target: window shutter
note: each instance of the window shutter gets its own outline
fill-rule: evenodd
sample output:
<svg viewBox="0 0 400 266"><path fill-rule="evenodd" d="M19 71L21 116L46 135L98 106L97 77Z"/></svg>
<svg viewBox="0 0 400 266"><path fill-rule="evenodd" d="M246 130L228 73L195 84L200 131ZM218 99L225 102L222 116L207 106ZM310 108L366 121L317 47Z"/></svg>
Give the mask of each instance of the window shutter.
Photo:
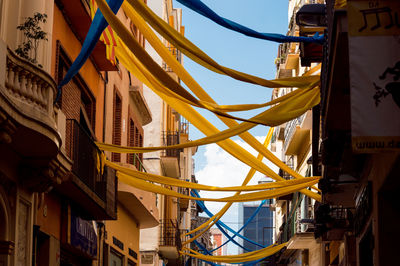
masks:
<svg viewBox="0 0 400 266"><path fill-rule="evenodd" d="M116 91L114 95L113 120L113 138L112 143L116 145L121 145L121 131L122 111L122 103L121 99L117 93ZM120 162L121 160L121 154L119 153L112 153L112 161L116 162Z"/></svg>

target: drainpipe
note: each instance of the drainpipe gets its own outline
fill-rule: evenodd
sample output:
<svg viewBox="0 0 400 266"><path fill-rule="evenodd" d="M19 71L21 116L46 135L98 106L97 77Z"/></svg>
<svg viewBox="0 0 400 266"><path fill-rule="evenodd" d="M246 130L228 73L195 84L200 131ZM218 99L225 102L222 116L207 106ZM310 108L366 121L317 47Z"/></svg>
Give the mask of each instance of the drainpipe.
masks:
<svg viewBox="0 0 400 266"><path fill-rule="evenodd" d="M106 105L107 91L108 77L108 73L106 70L104 77L104 79L102 75L100 76L103 78L104 86L104 91L103 108L103 123L102 138L102 142L105 143L105 138L106 120Z"/></svg>

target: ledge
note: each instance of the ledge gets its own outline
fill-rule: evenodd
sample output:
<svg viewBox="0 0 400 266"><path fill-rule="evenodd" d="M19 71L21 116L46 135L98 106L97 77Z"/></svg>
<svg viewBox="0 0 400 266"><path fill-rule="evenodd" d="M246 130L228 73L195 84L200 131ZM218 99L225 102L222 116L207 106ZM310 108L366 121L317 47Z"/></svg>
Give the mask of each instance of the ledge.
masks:
<svg viewBox="0 0 400 266"><path fill-rule="evenodd" d="M129 90L130 98L131 99L138 110L142 119L142 124L143 126L149 124L152 120L152 116L150 110L144 97L141 91L139 90L139 86L129 86Z"/></svg>

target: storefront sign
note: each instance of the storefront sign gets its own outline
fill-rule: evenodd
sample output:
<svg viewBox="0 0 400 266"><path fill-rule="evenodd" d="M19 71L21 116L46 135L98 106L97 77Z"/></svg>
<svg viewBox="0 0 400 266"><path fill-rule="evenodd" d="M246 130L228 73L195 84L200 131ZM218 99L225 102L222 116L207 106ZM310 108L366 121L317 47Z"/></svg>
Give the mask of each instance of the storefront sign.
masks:
<svg viewBox="0 0 400 266"><path fill-rule="evenodd" d="M70 239L70 244L75 247L86 253L92 257L97 257L97 236L92 221L84 220L76 216L71 212L71 216Z"/></svg>
<svg viewBox="0 0 400 266"><path fill-rule="evenodd" d="M353 151L361 153L370 153L394 150L400 150L400 32L400 1L364 1L348 0L348 7L349 57L350 75L351 103L352 138Z"/></svg>

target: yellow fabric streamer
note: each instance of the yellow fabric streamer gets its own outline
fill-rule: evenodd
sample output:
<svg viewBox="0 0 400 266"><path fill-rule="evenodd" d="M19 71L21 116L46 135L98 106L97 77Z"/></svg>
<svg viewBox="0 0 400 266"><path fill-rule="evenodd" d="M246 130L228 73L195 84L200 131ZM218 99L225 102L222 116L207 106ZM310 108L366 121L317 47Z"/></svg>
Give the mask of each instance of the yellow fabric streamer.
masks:
<svg viewBox="0 0 400 266"><path fill-rule="evenodd" d="M216 134L197 140L185 143L168 146L152 147L135 147L121 146L112 144L108 144L96 142L97 146L102 150L113 152L122 153L140 153L151 152L159 150L178 149L204 145L218 142L237 135L246 131L255 125L249 124L243 127L243 123L229 129L219 132ZM306 103L309 103L309 98L315 96L317 89L305 90L297 97L298 105L301 109L297 112L293 113L293 116L296 117L298 113L302 113L311 107ZM262 113L266 116L269 115L274 118L281 117L286 118L289 113L285 107L289 105L292 106L288 99ZM278 122L270 120L270 122L278 123ZM285 111L281 111L282 108Z"/></svg>
<svg viewBox="0 0 400 266"><path fill-rule="evenodd" d="M146 24L139 16L132 16L131 19L150 43L153 47L160 55L164 60L191 90L202 100L208 102L215 103L213 100L201 87L185 70L171 54L152 31ZM245 131L241 136L245 141L258 151L262 153L268 159L275 163L276 165L296 178L302 178L302 176L297 173L293 170L287 166L269 151L258 142L252 135ZM225 119L224 117L219 117L223 122L230 127L232 127L238 123L229 119ZM110 13L111 16L110 19L118 20L113 13ZM129 39L129 36L121 36L121 38L128 39ZM252 118L252 122L253 121L259 120ZM131 35L128 31L126 35ZM314 86L315 84L311 85ZM318 101L319 103L319 96Z"/></svg>
<svg viewBox="0 0 400 266"><path fill-rule="evenodd" d="M336 0L335 3L334 8L337 9L341 9L346 8L347 4L347 0Z"/></svg>
<svg viewBox="0 0 400 266"><path fill-rule="evenodd" d="M288 87L308 87L312 83L318 80L318 78L314 76L308 77L298 77L273 80L267 80L222 66L216 62L167 23L160 18L140 0L129 0L123 3L122 7L125 12L131 19L135 25L139 27L140 22L138 20L139 17L137 13L139 13L150 25L153 28L167 40L190 58L201 65L215 72L227 75L239 80L271 88Z"/></svg>
<svg viewBox="0 0 400 266"><path fill-rule="evenodd" d="M273 245L256 251L250 252L245 253L237 255L218 256L204 255L199 253L191 249L183 248L189 251L192 253L186 252L180 252L181 255L185 255L200 259L207 261L222 263L240 263L258 260L272 255L276 253L286 246L287 242L279 245Z"/></svg>
<svg viewBox="0 0 400 266"><path fill-rule="evenodd" d="M179 102L174 98L158 93L158 95L166 101L169 105L182 114L194 125L207 135L211 135L217 133L217 129L201 116L192 108ZM228 152L246 164L267 175L277 180L282 180L282 178L260 161L256 161L252 155L229 139L219 143L220 146ZM133 40L130 39L130 34L124 27L118 20L106 4L104 0L96 0L99 6L99 7L106 19L124 41L128 40L128 45L131 50L134 50L137 56L142 52L141 46L137 51L137 43ZM267 158L279 166L290 174L297 178L302 178L302 176L298 174L284 164L257 141L252 135L247 132L243 132L240 136L253 147ZM209 102L214 102L189 75L183 75L182 80L185 78L185 83L190 85L191 90L197 94L202 99ZM321 200L321 196L309 190L302 190L301 192L319 201ZM231 127L237 125L237 122L232 120L221 117L224 123ZM316 105L319 101L319 94L314 98L310 100L310 104ZM118 30L122 28L122 32Z"/></svg>
<svg viewBox="0 0 400 266"><path fill-rule="evenodd" d="M169 177L156 175L154 174L142 172L125 167L107 160L104 163L108 166L127 176L144 180L165 185L194 189L200 190L213 191L220 191L218 192L227 191L256 191L277 188L289 187L295 185L300 185L305 183L314 181L318 181L319 177L309 177L302 179L294 179L282 181L278 181L269 183L254 185L243 186L223 187L212 186L189 182Z"/></svg>
<svg viewBox="0 0 400 266"><path fill-rule="evenodd" d="M215 102L205 100L199 101L188 92L175 80L160 67L140 45L134 37L122 23L113 13L107 14L107 10L103 10L109 6L106 4L102 7L100 3L105 1L97 1L98 5L104 16L110 20L109 23L117 34L130 49L140 61L154 76L158 78L161 83L174 92L192 103L192 105L206 109L216 114L226 118L249 122L266 125L270 125L269 121L264 121L263 116L256 116L250 119L246 119L230 115L216 108L214 108ZM137 25L147 40L151 43L154 41L158 42L155 48L176 73L180 76L184 74L187 78L188 74L176 59L166 48L149 28L148 29L149 36ZM190 88L192 84L199 86L192 78L189 83L184 81ZM157 45L161 45L164 49L158 49ZM148 39L154 36L153 40Z"/></svg>
<svg viewBox="0 0 400 266"><path fill-rule="evenodd" d="M225 214L227 210L231 207L232 203L226 203L226 205L217 213L212 216L209 220L193 230L192 230L185 235L188 235L193 234L203 229L205 230L201 232L203 232L207 231L210 228ZM253 177L256 172L255 168L251 168L248 173L242 185L243 186L247 185L247 184ZM268 147L269 144L272 138L273 130L273 128L270 128L263 144L264 147ZM200 237L202 233L195 235L192 239L191 239L185 242L185 243L189 243ZM258 154L257 158L256 159L261 162L263 158L262 154Z"/></svg>
<svg viewBox="0 0 400 266"><path fill-rule="evenodd" d="M277 188L269 190L260 191L220 198L199 198L186 195L177 192L171 189L166 188L158 185L153 184L143 180L123 173L118 171L117 175L120 181L124 183L145 191L152 192L169 196L180 198L184 198L192 200L210 201L217 202L240 202L255 201L267 199L275 198L287 195L293 193L311 186L318 182L318 177L313 180L299 184Z"/></svg>

